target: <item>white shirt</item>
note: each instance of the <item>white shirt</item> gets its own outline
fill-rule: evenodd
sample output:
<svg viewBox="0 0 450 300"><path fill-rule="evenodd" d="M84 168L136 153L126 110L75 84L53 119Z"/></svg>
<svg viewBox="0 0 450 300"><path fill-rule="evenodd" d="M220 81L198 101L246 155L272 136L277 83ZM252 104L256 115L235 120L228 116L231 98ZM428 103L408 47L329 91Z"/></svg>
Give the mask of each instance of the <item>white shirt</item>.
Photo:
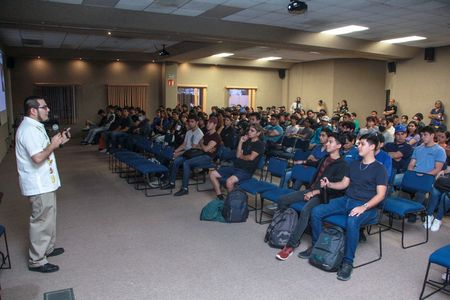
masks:
<svg viewBox="0 0 450 300"><path fill-rule="evenodd" d="M55 157L53 153L45 160L39 164L34 163L32 156L44 150L50 144L50 140L43 124L29 117L25 117L18 129L16 135L16 151L17 167L19 174L19 183L23 196L31 196L54 191L58 189L61 185L56 163Z"/></svg>
<svg viewBox="0 0 450 300"><path fill-rule="evenodd" d="M303 107L302 108L302 103L300 102L297 106L297 102L295 101L294 101L291 106L290 109L292 113L294 113L296 109L300 109L300 111Z"/></svg>
<svg viewBox="0 0 450 300"><path fill-rule="evenodd" d="M200 128L197 127L195 131L189 130L187 131L185 137L185 149L183 150L187 150L191 149L193 144L199 144L199 143L203 136L204 135Z"/></svg>

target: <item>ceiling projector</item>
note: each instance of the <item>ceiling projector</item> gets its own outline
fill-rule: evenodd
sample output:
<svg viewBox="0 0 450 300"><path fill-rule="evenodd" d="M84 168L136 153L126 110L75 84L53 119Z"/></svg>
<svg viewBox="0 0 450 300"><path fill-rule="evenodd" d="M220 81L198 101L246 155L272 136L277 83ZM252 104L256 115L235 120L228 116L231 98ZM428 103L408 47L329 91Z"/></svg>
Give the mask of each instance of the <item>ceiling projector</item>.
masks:
<svg viewBox="0 0 450 300"><path fill-rule="evenodd" d="M162 50L159 51L159 56L168 56L171 54L165 49L165 45L164 44Z"/></svg>
<svg viewBox="0 0 450 300"><path fill-rule="evenodd" d="M306 3L302 1L295 0L291 0L287 7L289 13L294 14L302 14L306 12L308 7Z"/></svg>

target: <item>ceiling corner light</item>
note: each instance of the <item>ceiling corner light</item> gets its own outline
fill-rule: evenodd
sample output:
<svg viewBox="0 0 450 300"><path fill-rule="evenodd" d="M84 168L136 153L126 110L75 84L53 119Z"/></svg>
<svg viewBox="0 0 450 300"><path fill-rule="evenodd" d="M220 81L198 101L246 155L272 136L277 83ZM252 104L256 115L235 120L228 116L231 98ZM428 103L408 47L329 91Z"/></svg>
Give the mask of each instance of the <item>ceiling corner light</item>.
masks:
<svg viewBox="0 0 450 300"><path fill-rule="evenodd" d="M422 40L426 39L426 37L416 36L410 36L406 37L398 38L393 39L383 40L379 42L392 44L397 43L404 43L414 41Z"/></svg>
<svg viewBox="0 0 450 300"><path fill-rule="evenodd" d="M308 8L307 4L305 2L296 0L290 0L290 2L287 7L288 12L292 14L302 14L306 12Z"/></svg>
<svg viewBox="0 0 450 300"><path fill-rule="evenodd" d="M350 26L346 26L328 30L324 31L323 31L320 33L331 35L338 35L347 34L349 33L367 30L370 29L367 27L355 25L348 25Z"/></svg>
<svg viewBox="0 0 450 300"><path fill-rule="evenodd" d="M112 35L111 31L108 31L107 33L109 36Z"/></svg>
<svg viewBox="0 0 450 300"><path fill-rule="evenodd" d="M271 57L266 57L258 59L258 61L270 61L279 60L283 58L281 57L269 56Z"/></svg>
<svg viewBox="0 0 450 300"><path fill-rule="evenodd" d="M229 53L223 52L225 53L220 53L213 55L212 56L212 57L216 57L220 58L232 56L234 55L233 53Z"/></svg>

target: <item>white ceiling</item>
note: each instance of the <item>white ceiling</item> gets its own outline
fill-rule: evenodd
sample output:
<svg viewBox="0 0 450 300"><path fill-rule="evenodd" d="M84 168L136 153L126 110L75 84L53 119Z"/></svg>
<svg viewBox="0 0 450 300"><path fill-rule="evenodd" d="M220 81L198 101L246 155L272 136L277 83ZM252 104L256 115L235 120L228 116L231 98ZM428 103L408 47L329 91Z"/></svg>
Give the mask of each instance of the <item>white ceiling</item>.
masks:
<svg viewBox="0 0 450 300"><path fill-rule="evenodd" d="M170 35L161 35L162 39L143 34L127 34L128 31L111 29L113 33L110 37L97 28L105 28L104 24L90 19L92 29L73 30L68 26L60 26L56 23L54 27L22 26L17 21L13 23L7 22L0 29L0 42L9 47L85 50L140 53L157 53L165 44L169 51L173 45L177 54L191 49L183 48L186 42L199 42L196 38L196 34L201 34L193 29L189 37L179 36L176 30L177 26L183 27L183 21L187 17L199 22L209 22L213 28L216 21L227 22L231 24L241 24L243 32L250 27L254 30L254 24L283 28L290 34L294 31L315 33L325 30L347 25L369 26L370 30L344 35L356 41L376 42L381 40L412 35L425 36L426 40L407 43L408 46L424 48L450 45L450 0L306 0L308 11L300 16L287 13L288 0L41 0L33 2L42 6L64 8L64 13L71 13L71 8L102 9L106 15L112 11L118 11L139 14L170 16L170 20L177 20L176 24L157 24L169 28ZM261 38L235 48L233 59L252 60L267 56L281 56L284 62L296 62L345 57L357 57L361 50L355 48L353 53L349 51L333 51L333 47L327 48L322 46L314 48L296 47L288 41L280 42L279 47L266 44ZM214 54L218 43L223 43L219 32L216 37L208 35L206 41L202 40L203 45L197 44L198 48L214 45L209 52L204 50L204 57ZM141 28L137 22L134 29L129 32L146 31L150 32L153 28ZM202 55L198 54L191 59L200 59ZM133 23L133 19L127 20L127 25ZM32 0L16 0L25 3ZM239 36L241 32L236 32L234 36ZM3 1L13 3L15 0ZM263 27L264 35L267 27Z"/></svg>

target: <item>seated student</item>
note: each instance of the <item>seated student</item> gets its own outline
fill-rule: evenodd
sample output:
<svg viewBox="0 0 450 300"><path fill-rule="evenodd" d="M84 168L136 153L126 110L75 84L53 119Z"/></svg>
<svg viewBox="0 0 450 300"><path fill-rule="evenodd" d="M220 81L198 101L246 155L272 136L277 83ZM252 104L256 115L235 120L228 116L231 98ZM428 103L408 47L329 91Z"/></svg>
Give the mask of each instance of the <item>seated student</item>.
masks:
<svg viewBox="0 0 450 300"><path fill-rule="evenodd" d="M360 129L358 136L358 138L363 135L374 133L378 132L378 127L376 126L377 122L377 121L376 117L372 116L368 116L366 119L366 125L365 127Z"/></svg>
<svg viewBox="0 0 450 300"><path fill-rule="evenodd" d="M391 143L386 143L382 150L387 152L392 159L393 168L395 173L403 173L406 171L407 165L411 157L413 150L411 146L406 141L407 131L405 126L401 125L397 125L395 128L395 141Z"/></svg>
<svg viewBox="0 0 450 300"><path fill-rule="evenodd" d="M319 144L315 145L307 159L308 160L300 160L294 161L294 164L304 164L308 161L317 161L324 157L327 153L326 148L326 144L328 140L328 137L331 136L331 130L327 128L326 128L321 131L319 138Z"/></svg>
<svg viewBox="0 0 450 300"><path fill-rule="evenodd" d="M293 254L295 248L297 248L309 222L311 210L322 202L321 195L320 181L323 177L327 177L332 182L338 182L342 180L347 173L348 165L340 155L341 146L345 143L345 136L335 133L331 133L326 144L327 155L318 162L311 162L307 164L317 167L317 171L314 177L313 182L307 190L293 192L283 196L279 199L278 208L283 211L289 207L293 202L303 201L307 202L303 208L299 217L299 221L296 227L292 233L287 244L282 250L277 253L276 258L283 261ZM341 196L345 193L343 191L330 189L328 192L328 198L336 198Z"/></svg>
<svg viewBox="0 0 450 300"><path fill-rule="evenodd" d="M83 141L80 143L84 145L93 144L95 139L97 135L109 129L111 125L115 120L114 108L112 105L108 105L106 113L102 110L98 110L98 114L102 117L98 126L96 126L90 129L87 135L83 140Z"/></svg>
<svg viewBox="0 0 450 300"><path fill-rule="evenodd" d="M228 115L224 117L224 126L220 134L223 144L221 159L226 160L230 160L235 158L235 156L236 150L235 152L238 136L237 132L235 128L232 124L231 116Z"/></svg>
<svg viewBox="0 0 450 300"><path fill-rule="evenodd" d="M450 208L450 197L448 193L433 187L427 207L427 211L428 219L423 224L425 228L429 228L433 233L439 231L442 221L444 215ZM448 175L450 172L450 167L446 167L448 168L444 171L439 172L436 178L438 178L446 174ZM435 218L434 213L437 209L437 214ZM447 196L444 195L447 194Z"/></svg>
<svg viewBox="0 0 450 300"><path fill-rule="evenodd" d="M353 267L353 262L359 239L360 227L372 221L378 217L377 205L383 200L386 194L388 180L388 176L385 167L375 159L375 151L378 147L379 142L377 136L373 135L364 135L361 138L358 148L363 161L355 161L351 162L348 172L341 182L331 182L328 178L324 177L321 181L321 187L339 190L347 189L344 197L336 198L328 204L323 204L316 207L312 210L311 220L312 232L312 246L316 243L323 227L322 221L327 217L334 215L343 215L347 216L346 236L344 258L340 269L337 274L337 279L346 281L350 279ZM310 258L312 247L298 254L302 258Z"/></svg>
<svg viewBox="0 0 450 300"><path fill-rule="evenodd" d="M358 149L356 145L355 144L356 139L356 135L352 133L346 133L342 134L344 135L346 140L341 149L341 155L345 161L350 162L359 159Z"/></svg>
<svg viewBox="0 0 450 300"><path fill-rule="evenodd" d="M379 143L377 148L375 151L375 159L383 165L386 169L389 178L390 175L391 177L392 171L392 159L386 151L382 150L384 146L384 137L381 133L377 133L376 135L378 139ZM360 156L360 160L362 159Z"/></svg>
<svg viewBox="0 0 450 300"><path fill-rule="evenodd" d="M221 143L220 135L216 132L217 118L213 116L208 121L206 125L207 131L202 138L198 144L198 146L193 145L193 147L201 149L205 154L188 159L184 159L183 164L183 173L182 186L180 190L173 195L176 196L180 196L188 194L188 187L191 169L205 164L211 163L216 156L218 147ZM175 168L173 168L172 171L173 173ZM172 175L171 179L175 178Z"/></svg>
<svg viewBox="0 0 450 300"><path fill-rule="evenodd" d="M244 180L250 179L257 168L261 155L263 155L265 150L265 146L263 141L261 141L263 129L259 124L251 124L249 127L248 133L240 138L236 152L236 159L233 167L221 167L217 170L210 172L210 178L216 194L219 199L223 199L225 197L221 192L219 178L226 178L226 187L229 192L233 190L235 184Z"/></svg>
<svg viewBox="0 0 450 300"><path fill-rule="evenodd" d="M275 114L272 114L270 120L270 124L265 127L265 136L264 136L266 144L268 149L274 148L275 145L280 143L282 137L284 133L284 131L280 125L279 124L279 115Z"/></svg>
<svg viewBox="0 0 450 300"><path fill-rule="evenodd" d="M170 189L175 187L175 183L176 177L178 170L185 160L183 156L184 152L193 148L198 148L200 142L204 135L202 131L198 128L198 116L195 114L190 114L188 118L188 123L189 129L186 133L185 138L183 144L174 150L174 161L171 169L169 182L162 188L166 189Z"/></svg>
<svg viewBox="0 0 450 300"><path fill-rule="evenodd" d="M379 130L383 135L385 140L385 144L394 142L395 129L393 125L393 121L392 117L385 117L387 118L381 120L379 128Z"/></svg>
<svg viewBox="0 0 450 300"><path fill-rule="evenodd" d="M119 143L119 138L121 138L127 135L131 127L132 123L131 116L130 118L128 109L124 108L123 110L122 108L121 116L118 122L119 126L115 129L114 130L105 132L105 149L102 150L102 152L107 153L112 149L116 149Z"/></svg>
<svg viewBox="0 0 450 300"><path fill-rule="evenodd" d="M311 146L316 145L320 143L320 132L321 134L322 130L327 129L332 130L332 128L330 125L330 118L327 116L325 115L320 118L320 122L321 126L315 130L314 136L312 137L311 142L310 141Z"/></svg>
<svg viewBox="0 0 450 300"><path fill-rule="evenodd" d="M415 148L408 166L408 170L429 174L435 176L443 169L443 166L446 161L446 157L445 150L434 141L435 133L435 129L431 126L425 126L421 131L422 144ZM415 195L415 200L420 203L423 203L425 199L425 194L421 192L417 192ZM413 215L407 220L410 222L415 222L417 216ZM402 178L401 176L396 176L395 183L401 182Z"/></svg>

